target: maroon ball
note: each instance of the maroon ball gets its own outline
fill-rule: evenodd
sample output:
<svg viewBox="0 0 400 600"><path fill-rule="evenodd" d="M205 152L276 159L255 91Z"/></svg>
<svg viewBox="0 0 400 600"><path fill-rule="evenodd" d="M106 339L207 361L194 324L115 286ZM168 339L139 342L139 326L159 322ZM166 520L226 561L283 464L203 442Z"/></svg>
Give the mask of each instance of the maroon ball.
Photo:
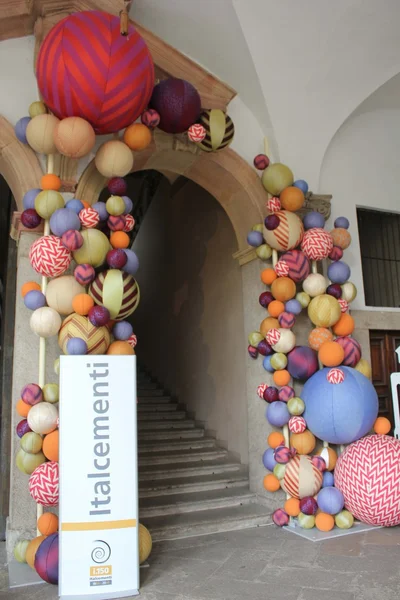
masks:
<svg viewBox="0 0 400 600"><path fill-rule="evenodd" d="M158 112L154 109L147 109L141 116L141 122L148 127L152 129L156 128L158 125L160 121L160 116Z"/></svg>
<svg viewBox="0 0 400 600"><path fill-rule="evenodd" d="M67 230L61 237L62 244L69 250L73 252L79 249L83 245L84 241L82 234L78 231L74 230Z"/></svg>
<svg viewBox="0 0 400 600"><path fill-rule="evenodd" d="M193 124L197 121L201 113L201 100L199 94L193 85L184 80L176 78L169 78L163 80L154 87L153 93L150 102L150 107L156 110L160 116L159 128L163 131L169 133L183 133Z"/></svg>
<svg viewBox="0 0 400 600"><path fill-rule="evenodd" d="M278 390L276 387L270 386L265 389L265 390L263 394L263 397L266 402L270 403L278 401L279 397Z"/></svg>
<svg viewBox="0 0 400 600"><path fill-rule="evenodd" d="M337 299L341 298L342 294L342 290L340 284L335 284L337 283L329 285L326 291L327 294L332 296Z"/></svg>
<svg viewBox="0 0 400 600"><path fill-rule="evenodd" d="M110 320L110 313L106 307L102 306L95 305L90 309L88 314L88 318L92 325L96 327L101 327L107 325Z"/></svg>
<svg viewBox="0 0 400 600"><path fill-rule="evenodd" d="M125 227L126 221L126 219L124 215L121 215L117 216L110 216L107 221L108 228L112 231L123 231Z"/></svg>
<svg viewBox="0 0 400 600"><path fill-rule="evenodd" d="M257 348L254 347L250 345L248 347L248 352L251 358L256 359L258 356L258 352Z"/></svg>
<svg viewBox="0 0 400 600"><path fill-rule="evenodd" d="M337 261L341 259L343 256L343 251L341 247L337 246L333 246L333 248L330 254L329 253L329 258L333 261Z"/></svg>
<svg viewBox="0 0 400 600"><path fill-rule="evenodd" d="M112 249L107 253L106 258L107 263L111 268L116 269L122 269L127 262L127 256L123 249Z"/></svg>
<svg viewBox="0 0 400 600"><path fill-rule="evenodd" d="M16 432L19 438L21 438L27 433L32 431L28 424L27 419L23 419L18 423L16 428Z"/></svg>
<svg viewBox="0 0 400 600"><path fill-rule="evenodd" d="M269 343L265 340L261 340L258 345L257 348L258 352L262 355L265 356L272 354L274 352L272 348Z"/></svg>
<svg viewBox="0 0 400 600"><path fill-rule="evenodd" d="M127 184L125 180L121 177L114 177L109 180L107 188L112 195L121 196L125 195L127 191Z"/></svg>
<svg viewBox="0 0 400 600"><path fill-rule="evenodd" d="M300 510L303 514L310 515L315 515L318 509L318 505L316 500L312 497L310 496L304 498L300 500Z"/></svg>
<svg viewBox="0 0 400 600"><path fill-rule="evenodd" d="M42 220L38 213L37 213L35 209L25 209L21 214L20 218L23 226L29 229L33 229L37 228L40 224Z"/></svg>
<svg viewBox="0 0 400 600"><path fill-rule="evenodd" d="M272 302L274 299L272 293L267 291L260 294L259 298L259 302L260 304L263 308L267 308L271 301Z"/></svg>
<svg viewBox="0 0 400 600"><path fill-rule="evenodd" d="M270 162L270 161L267 155L263 154L258 154L254 159L253 163L255 168L259 170L264 170L269 166Z"/></svg>
<svg viewBox="0 0 400 600"><path fill-rule="evenodd" d="M266 229L271 231L276 229L279 226L280 222L279 216L275 214L271 214L266 217L264 222L265 224Z"/></svg>

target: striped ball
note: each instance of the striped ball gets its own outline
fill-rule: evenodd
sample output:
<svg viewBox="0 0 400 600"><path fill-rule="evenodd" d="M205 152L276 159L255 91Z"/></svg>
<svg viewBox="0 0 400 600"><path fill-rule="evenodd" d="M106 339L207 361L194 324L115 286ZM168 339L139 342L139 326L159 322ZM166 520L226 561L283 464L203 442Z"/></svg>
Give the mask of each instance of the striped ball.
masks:
<svg viewBox="0 0 400 600"><path fill-rule="evenodd" d="M37 404L43 400L43 395L41 387L36 384L32 383L27 385L22 389L21 396L22 400L28 405L33 406Z"/></svg>
<svg viewBox="0 0 400 600"><path fill-rule="evenodd" d="M78 250L83 244L83 238L82 234L78 231L71 229L62 234L61 239L62 243L68 250L72 252Z"/></svg>
<svg viewBox="0 0 400 600"><path fill-rule="evenodd" d="M296 283L300 283L306 279L310 272L310 265L309 261L303 252L296 250L291 250L281 255L276 267L281 264L287 266L287 275Z"/></svg>
<svg viewBox="0 0 400 600"><path fill-rule="evenodd" d="M135 348L137 344L137 336L134 334L132 334L128 339L127 341L129 345L133 348Z"/></svg>
<svg viewBox="0 0 400 600"><path fill-rule="evenodd" d="M323 260L327 258L333 249L333 239L330 233L321 228L311 228L304 235L301 246L301 249L308 258L312 260Z"/></svg>
<svg viewBox="0 0 400 600"><path fill-rule="evenodd" d="M280 325L281 328L284 328L289 329L293 327L295 323L296 320L295 315L291 314L293 313L283 312L278 317L278 321Z"/></svg>
<svg viewBox="0 0 400 600"><path fill-rule="evenodd" d="M83 227L87 228L87 229L96 227L100 220L100 216L98 212L93 208L89 207L90 208L85 208L80 211L79 215L79 219Z"/></svg>
<svg viewBox="0 0 400 600"><path fill-rule="evenodd" d="M84 286L88 285L94 280L95 276L95 270L92 265L86 264L81 264L76 267L74 271L74 276L77 282Z"/></svg>
<svg viewBox="0 0 400 600"><path fill-rule="evenodd" d="M125 223L123 231L128 233L133 230L133 229L135 225L135 220L133 216L129 214L128 214L126 215L125 216Z"/></svg>
<svg viewBox="0 0 400 600"><path fill-rule="evenodd" d="M132 275L112 268L111 270L100 273L90 286L88 292L96 303L105 306L110 312L111 319L119 321L126 318L135 311L139 303L140 297L140 292L138 284Z"/></svg>
<svg viewBox="0 0 400 600"><path fill-rule="evenodd" d="M214 152L225 148L230 145L233 140L235 129L232 119L220 109L211 109L203 112L200 118L199 123L205 128L206 134L205 138L196 144L204 151L209 152Z"/></svg>
<svg viewBox="0 0 400 600"><path fill-rule="evenodd" d="M361 347L358 341L351 337L346 336L344 337L340 337L335 340L344 350L344 359L342 363L343 365L351 367L355 367L361 358Z"/></svg>
<svg viewBox="0 0 400 600"><path fill-rule="evenodd" d="M264 238L267 244L273 249L281 251L287 251L295 248L299 245L303 238L304 232L304 227L300 218L295 214L291 212L283 210L273 213L280 218L278 227L272 230L264 229Z"/></svg>
<svg viewBox="0 0 400 600"><path fill-rule="evenodd" d="M285 474L282 484L283 490L292 497L300 499L310 496L315 496L321 488L322 482L322 473L312 462L311 457L304 455L297 455L290 461L286 467Z"/></svg>
<svg viewBox="0 0 400 600"><path fill-rule="evenodd" d="M59 497L59 467L58 463L54 461L50 461L42 464L34 470L29 479L29 491L33 499L36 503L46 507L58 505Z"/></svg>
<svg viewBox="0 0 400 600"><path fill-rule="evenodd" d="M94 327L86 317L73 313L65 319L59 332L58 342L61 349L63 350L64 354L68 354L67 349L67 344L70 339L75 338L81 338L86 342L88 349L87 354L105 354L110 344L111 340L110 332L107 327Z"/></svg>
<svg viewBox="0 0 400 600"><path fill-rule="evenodd" d="M108 228L112 231L125 231L126 217L122 215L118 215L120 216L110 216L107 221Z"/></svg>
<svg viewBox="0 0 400 600"><path fill-rule="evenodd" d="M71 253L65 247L59 238L53 235L43 236L36 240L31 246L29 254L29 260L34 270L41 275L47 277L55 277L64 273L68 268L72 259Z"/></svg>
<svg viewBox="0 0 400 600"><path fill-rule="evenodd" d="M281 388L278 393L279 400L284 402L288 402L291 398L295 397L295 392L294 390L291 386L287 385Z"/></svg>

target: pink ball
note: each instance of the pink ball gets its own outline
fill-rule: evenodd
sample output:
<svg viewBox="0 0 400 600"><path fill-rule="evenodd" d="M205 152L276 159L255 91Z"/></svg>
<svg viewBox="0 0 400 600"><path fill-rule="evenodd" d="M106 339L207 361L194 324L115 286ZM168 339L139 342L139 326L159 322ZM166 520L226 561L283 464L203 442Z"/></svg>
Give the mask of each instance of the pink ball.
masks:
<svg viewBox="0 0 400 600"><path fill-rule="evenodd" d="M194 124L188 128L188 138L193 142L199 142L203 141L206 136L206 131L204 127L200 124Z"/></svg>
<svg viewBox="0 0 400 600"><path fill-rule="evenodd" d="M305 280L310 273L310 264L308 259L302 251L298 250L289 250L280 256L280 258L276 266L281 265L285 265L286 269L286 273L295 283L299 283Z"/></svg>
<svg viewBox="0 0 400 600"><path fill-rule="evenodd" d="M128 338L127 342L132 346L130 347L135 348L137 344L137 336L134 334L133 334Z"/></svg>
<svg viewBox="0 0 400 600"><path fill-rule="evenodd" d="M76 267L74 271L74 276L77 282L81 284L82 286L86 286L90 284L94 280L96 275L95 270L91 265L87 264L81 264Z"/></svg>
<svg viewBox="0 0 400 600"><path fill-rule="evenodd" d="M306 430L306 422L304 418L300 416L294 416L290 418L288 425L290 432L293 433L297 434L302 433Z"/></svg>
<svg viewBox="0 0 400 600"><path fill-rule="evenodd" d="M85 208L81 210L78 216L83 227L88 228L93 228L97 226L100 220L100 216L98 212L93 208L89 207L90 208Z"/></svg>
<svg viewBox="0 0 400 600"><path fill-rule="evenodd" d="M122 196L126 194L128 187L126 181L121 177L114 177L109 180L107 187L111 195Z"/></svg>
<svg viewBox="0 0 400 600"><path fill-rule="evenodd" d="M112 249L107 253L106 258L107 263L111 268L116 269L121 269L125 265L127 261L127 257L125 253L122 249Z"/></svg>
<svg viewBox="0 0 400 600"><path fill-rule="evenodd" d="M259 154L257 155L256 155L253 161L254 167L259 170L264 170L269 166L270 162L270 161L267 155L263 154Z"/></svg>
<svg viewBox="0 0 400 600"><path fill-rule="evenodd" d="M282 527L288 525L289 521L289 515L282 509L278 509L273 513L272 518L274 522L277 526Z"/></svg>
<svg viewBox="0 0 400 600"><path fill-rule="evenodd" d="M78 250L82 246L84 241L83 237L79 231L73 230L72 229L67 231L61 236L61 240L63 244L68 250L72 252Z"/></svg>
<svg viewBox="0 0 400 600"><path fill-rule="evenodd" d="M311 495L300 500L300 510L303 514L310 515L315 515L318 509L318 503Z"/></svg>
<svg viewBox="0 0 400 600"><path fill-rule="evenodd" d="M129 214L128 214L126 215L125 216L125 225L123 231L128 233L133 230L133 229L135 225L135 220L133 216Z"/></svg>
<svg viewBox="0 0 400 600"><path fill-rule="evenodd" d="M340 260L343 256L343 252L342 248L339 247L334 245L329 255L329 257L332 261L336 261Z"/></svg>
<svg viewBox="0 0 400 600"><path fill-rule="evenodd" d="M312 457L312 463L322 472L324 472L326 469L326 464L325 459L318 455Z"/></svg>
<svg viewBox="0 0 400 600"><path fill-rule="evenodd" d="M141 122L148 127L152 129L156 128L158 125L160 121L160 116L158 112L154 109L147 109L141 116Z"/></svg>
<svg viewBox="0 0 400 600"><path fill-rule="evenodd" d="M280 464L286 464L290 461L292 457L292 453L290 449L284 446L279 446L279 447L275 449L274 456L275 461Z"/></svg>
<svg viewBox="0 0 400 600"><path fill-rule="evenodd" d="M287 385L282 387L279 391L279 400L284 402L288 402L291 398L295 397L295 391L291 386Z"/></svg>
<svg viewBox="0 0 400 600"><path fill-rule="evenodd" d="M110 320L110 312L105 306L95 305L90 309L88 314L88 318L92 325L96 327L101 327L107 325Z"/></svg>
<svg viewBox="0 0 400 600"><path fill-rule="evenodd" d="M33 406L37 404L43 400L42 390L39 385L33 383L25 385L21 392L21 397L24 402L29 405Z"/></svg>
<svg viewBox="0 0 400 600"><path fill-rule="evenodd" d="M71 253L65 247L62 243L60 238L53 235L43 236L36 240L31 246L29 256L30 262L34 270L42 276L51 277L55 277L63 274L68 268L72 259Z"/></svg>
<svg viewBox="0 0 400 600"><path fill-rule="evenodd" d="M107 221L108 228L112 231L124 231L126 222L126 218L123 214L118 216L110 216Z"/></svg>
<svg viewBox="0 0 400 600"><path fill-rule="evenodd" d="M16 432L19 438L21 438L27 433L32 431L28 424L27 419L23 419L17 424L16 428Z"/></svg>
<svg viewBox="0 0 400 600"><path fill-rule="evenodd" d="M361 347L358 341L351 337L346 336L337 338L334 340L343 348L345 355L344 359L342 362L343 366L355 367L360 360L362 352Z"/></svg>
<svg viewBox="0 0 400 600"><path fill-rule="evenodd" d="M44 506L57 506L59 499L59 467L58 463L54 461L50 461L42 464L34 470L29 480L29 490L32 497L35 502Z"/></svg>
<svg viewBox="0 0 400 600"><path fill-rule="evenodd" d="M328 257L333 248L333 239L330 233L321 228L312 228L305 232L303 238L301 245L301 249L310 260L322 260Z"/></svg>
<svg viewBox="0 0 400 600"><path fill-rule="evenodd" d="M278 321L280 325L281 328L284 328L288 329L292 328L295 324L296 319L294 315L292 313L284 312L278 316Z"/></svg>

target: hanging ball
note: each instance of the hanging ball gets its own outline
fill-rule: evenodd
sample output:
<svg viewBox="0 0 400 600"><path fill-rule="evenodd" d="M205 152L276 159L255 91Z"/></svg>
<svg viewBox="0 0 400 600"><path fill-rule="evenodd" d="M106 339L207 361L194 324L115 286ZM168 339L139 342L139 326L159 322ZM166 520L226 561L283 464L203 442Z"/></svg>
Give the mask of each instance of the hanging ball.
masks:
<svg viewBox="0 0 400 600"><path fill-rule="evenodd" d="M262 183L267 192L273 196L279 196L284 189L289 186L292 186L294 179L292 171L286 165L279 163L274 163L267 168L263 173L262 178Z"/></svg>
<svg viewBox="0 0 400 600"><path fill-rule="evenodd" d="M287 403L289 400L295 396L295 392L293 388L289 385L285 385L280 389L278 394L279 400Z"/></svg>
<svg viewBox="0 0 400 600"><path fill-rule="evenodd" d="M333 333L338 336L350 336L353 332L355 327L355 323L353 318L350 314L346 313L341 313L340 319L332 326Z"/></svg>
<svg viewBox="0 0 400 600"><path fill-rule="evenodd" d="M256 359L258 356L258 350L254 347L250 345L248 347L248 352L250 357L254 359Z"/></svg>
<svg viewBox="0 0 400 600"><path fill-rule="evenodd" d="M102 306L95 305L89 310L88 314L88 318L91 323L96 327L102 327L106 325L110 320L110 312L106 307Z"/></svg>
<svg viewBox="0 0 400 600"><path fill-rule="evenodd" d="M193 124L188 130L188 137L190 141L195 142L202 142L205 138L207 133L205 128L200 124Z"/></svg>
<svg viewBox="0 0 400 600"><path fill-rule="evenodd" d="M90 265L96 269L105 263L106 255L110 248L110 244L106 235L97 229L88 229L81 232L84 240L83 246L73 253L73 258L78 265ZM76 276L77 269L75 269L75 278Z"/></svg>
<svg viewBox="0 0 400 600"><path fill-rule="evenodd" d="M107 185L107 188L111 195L122 196L127 192L128 187L126 182L124 178L120 177L114 177L109 180L109 181Z"/></svg>
<svg viewBox="0 0 400 600"><path fill-rule="evenodd" d="M24 387L21 392L21 398L27 405L33 406L37 404L43 400L43 395L42 390L40 386L34 383L30 383L25 386Z"/></svg>
<svg viewBox="0 0 400 600"><path fill-rule="evenodd" d="M34 229L38 227L42 223L42 219L36 211L35 209L25 209L21 214L20 219L23 226L28 229Z"/></svg>
<svg viewBox="0 0 400 600"><path fill-rule="evenodd" d="M21 399L20 398L17 402L15 407L17 412L19 416L26 418L31 409L32 408Z"/></svg>
<svg viewBox="0 0 400 600"><path fill-rule="evenodd" d="M273 492L275 492L279 490L281 486L280 487L280 482L278 478L273 474L269 474L264 477L263 482L264 487L266 491Z"/></svg>
<svg viewBox="0 0 400 600"><path fill-rule="evenodd" d="M324 459L320 456L317 455L312 457L312 462L321 472L325 472L326 468L326 464Z"/></svg>
<svg viewBox="0 0 400 600"><path fill-rule="evenodd" d="M351 272L350 267L344 262L339 260L331 263L328 268L327 274L332 283L337 284L343 284L350 278Z"/></svg>
<svg viewBox="0 0 400 600"><path fill-rule="evenodd" d="M280 221L279 216L275 214L271 214L266 217L264 222L265 226L268 231L272 231L278 228L279 227Z"/></svg>
<svg viewBox="0 0 400 600"><path fill-rule="evenodd" d="M199 119L201 111L201 99L199 93L191 83L182 79L170 77L161 81L155 86L149 103L150 107L156 110L160 116L160 120L158 125L161 130L167 133L183 133Z"/></svg>
<svg viewBox="0 0 400 600"><path fill-rule="evenodd" d="M278 401L278 389L272 386L268 386L264 391L263 396L264 400L269 403L275 402Z"/></svg>
<svg viewBox="0 0 400 600"><path fill-rule="evenodd" d="M34 472L36 468L45 463L46 459L45 455L40 451L35 454L26 452L21 448L18 452L16 456L16 465L21 473L30 475Z"/></svg>
<svg viewBox="0 0 400 600"><path fill-rule="evenodd" d="M107 254L106 259L107 263L111 268L116 269L122 269L127 262L127 256L124 251L125 250L119 249L111 249Z"/></svg>
<svg viewBox="0 0 400 600"><path fill-rule="evenodd" d="M272 249L268 244L262 243L261 245L256 248L256 252L257 256L260 260L267 261L271 258L272 254Z"/></svg>
<svg viewBox="0 0 400 600"><path fill-rule="evenodd" d="M110 216L107 221L107 225L111 232L112 231L125 231L126 218L123 214L118 216Z"/></svg>
<svg viewBox="0 0 400 600"><path fill-rule="evenodd" d="M351 236L347 229L341 228L334 228L330 233L333 239L334 245L344 250L350 246L351 242Z"/></svg>
<svg viewBox="0 0 400 600"><path fill-rule="evenodd" d="M13 554L14 554L14 558L20 563L26 563L26 555L27 549L29 545L29 540L19 540L14 547Z"/></svg>
<svg viewBox="0 0 400 600"><path fill-rule="evenodd" d="M257 350L261 355L266 356L271 355L273 352L272 347L267 343L268 342L264 339L257 344Z"/></svg>
<svg viewBox="0 0 400 600"><path fill-rule="evenodd" d="M123 198L119 196L112 196L107 200L106 205L107 212L111 215L116 216L123 215L123 214L125 210L125 204Z"/></svg>
<svg viewBox="0 0 400 600"><path fill-rule="evenodd" d="M296 180L293 184L293 186L298 188L305 194L309 193L308 192L309 187L307 182L304 180Z"/></svg>
<svg viewBox="0 0 400 600"><path fill-rule="evenodd" d="M34 564L35 569L39 576L46 582L52 584L58 584L59 574L59 546L58 533L54 533L45 539L40 545L36 552Z"/></svg>
<svg viewBox="0 0 400 600"><path fill-rule="evenodd" d="M344 505L344 498L342 492L338 489L332 486L333 487L325 487L319 492L317 500L318 500L318 505L321 510L322 511L330 515L334 515L338 513L343 509Z"/></svg>
<svg viewBox="0 0 400 600"><path fill-rule="evenodd" d="M126 232L120 231L116 231L111 234L110 239L111 246L114 248L119 248L124 249L128 248L128 247L130 243L130 239Z"/></svg>
<svg viewBox="0 0 400 600"><path fill-rule="evenodd" d="M267 210L271 212L272 213L280 211L282 208L281 203L279 197L274 196L267 199L266 206Z"/></svg>
<svg viewBox="0 0 400 600"><path fill-rule="evenodd" d="M356 298L357 294L357 289L355 285L351 282L346 282L341 286L342 290L342 298L348 302L350 303Z"/></svg>
<svg viewBox="0 0 400 600"><path fill-rule="evenodd" d="M42 190L38 188L34 188L34 189L29 190L24 194L23 199L23 206L24 210L29 209L34 209L35 207L35 200L37 196Z"/></svg>
<svg viewBox="0 0 400 600"><path fill-rule="evenodd" d="M77 282L84 286L88 285L94 280L95 276L95 269L91 265L87 264L80 264L75 268L74 272L74 276Z"/></svg>
<svg viewBox="0 0 400 600"><path fill-rule="evenodd" d="M28 110L30 117L33 118L39 115L45 114L47 113L47 109L45 104L41 101L36 101L32 103L31 103Z"/></svg>
<svg viewBox="0 0 400 600"><path fill-rule="evenodd" d="M273 230L264 229L264 238L267 244L272 248L276 250L283 251L291 250L297 247L302 240L304 234L304 230L302 221L295 213L285 210L281 210L272 215L279 218L279 225ZM265 171L268 172L269 168Z"/></svg>
<svg viewBox="0 0 400 600"><path fill-rule="evenodd" d="M58 414L57 408L52 404L45 402L41 402L30 409L27 419L29 426L33 432L44 435L55 430L57 426Z"/></svg>
<svg viewBox="0 0 400 600"><path fill-rule="evenodd" d="M307 308L310 303L311 299L309 295L307 293L303 292L300 292L296 294L296 299L300 304L302 308Z"/></svg>
<svg viewBox="0 0 400 600"><path fill-rule="evenodd" d="M274 282L273 281L277 279L277 275L274 269L272 268L266 268L260 273L261 281L266 285L270 285Z"/></svg>
<svg viewBox="0 0 400 600"><path fill-rule="evenodd" d="M145 125L141 123L134 123L127 127L124 133L123 138L124 143L133 151L141 151L148 147L152 140L152 135L150 129Z"/></svg>
<svg viewBox="0 0 400 600"><path fill-rule="evenodd" d="M257 231L250 231L247 236L247 242L250 246L257 247L261 246L263 243L263 234Z"/></svg>
<svg viewBox="0 0 400 600"><path fill-rule="evenodd" d="M285 305L285 311L288 313L295 315L299 315L302 311L302 307L300 303L297 299L292 299L288 301L287 301Z"/></svg>
<svg viewBox="0 0 400 600"><path fill-rule="evenodd" d="M76 116L72 116L63 119L56 125L54 132L54 143L59 153L70 158L78 159L85 156L90 153L94 146L96 139L94 130L91 124L83 118Z"/></svg>
<svg viewBox="0 0 400 600"><path fill-rule="evenodd" d="M57 428L56 430L46 435L43 440L43 452L47 459L51 461L55 461L58 462L59 458L59 432Z"/></svg>
<svg viewBox="0 0 400 600"><path fill-rule="evenodd" d="M159 124L160 120L160 114L154 109L147 109L141 116L141 122L148 127L152 129L156 128Z"/></svg>
<svg viewBox="0 0 400 600"><path fill-rule="evenodd" d="M46 299L44 295L41 291L33 290L25 295L24 299L24 303L27 308L31 310L35 310L42 307L46 306Z"/></svg>
<svg viewBox="0 0 400 600"><path fill-rule="evenodd" d="M66 355L84 355L88 353L88 346L85 340L81 338L75 337L77 338L71 338L67 341L66 348Z"/></svg>
<svg viewBox="0 0 400 600"><path fill-rule="evenodd" d="M280 301L284 303L285 302L293 298L296 294L296 286L293 280L288 277L280 277L274 281L271 286L271 292L275 299Z"/></svg>
<svg viewBox="0 0 400 600"><path fill-rule="evenodd" d="M387 418L383 417L378 417L375 422L373 428L375 433L379 435L384 435L389 434L392 428L391 422Z"/></svg>
<svg viewBox="0 0 400 600"><path fill-rule="evenodd" d="M287 499L284 505L284 509L287 514L292 517L296 517L299 515L300 511L300 503L299 499L295 498L291 498Z"/></svg>
<svg viewBox="0 0 400 600"><path fill-rule="evenodd" d="M370 363L365 359L361 358L359 362L356 364L355 369L369 379L373 378L372 377L372 371Z"/></svg>
<svg viewBox="0 0 400 600"><path fill-rule="evenodd" d="M74 229L70 229L62 234L61 239L63 245L71 252L78 250L83 244L84 240L80 232Z"/></svg>
<svg viewBox="0 0 400 600"><path fill-rule="evenodd" d="M53 366L54 373L58 376L59 376L60 372L60 358L58 358L54 361Z"/></svg>
<svg viewBox="0 0 400 600"><path fill-rule="evenodd" d="M310 273L307 277L303 282L303 290L312 298L320 295L325 293L327 285L325 278L322 274L314 273Z"/></svg>
<svg viewBox="0 0 400 600"><path fill-rule="evenodd" d="M272 426L277 427L282 427L287 424L290 418L286 403L282 402L278 400L268 405L266 412L266 417L268 421Z"/></svg>
<svg viewBox="0 0 400 600"><path fill-rule="evenodd" d="M114 336L116 340L125 341L127 341L132 334L133 333L133 329L131 324L127 321L120 321L115 324L112 331Z"/></svg>
<svg viewBox="0 0 400 600"><path fill-rule="evenodd" d="M334 245L331 251L328 256L332 261L336 261L340 260L343 256L343 250L338 246Z"/></svg>
<svg viewBox="0 0 400 600"><path fill-rule="evenodd" d="M263 453L262 460L264 467L270 471L274 471L273 470L277 463L274 457L274 450L271 446L271 448L269 448Z"/></svg>
<svg viewBox="0 0 400 600"><path fill-rule="evenodd" d="M134 355L135 353L133 347L126 341L115 341L110 344L110 345L107 351L107 355Z"/></svg>
<svg viewBox="0 0 400 600"><path fill-rule="evenodd" d="M18 140L22 143L26 144L28 143L27 136L27 129L29 122L30 124L31 118L29 117L24 117L20 119L19 119L16 124L14 130L16 136Z"/></svg>
<svg viewBox="0 0 400 600"><path fill-rule="evenodd" d="M348 229L350 225L349 220L345 217L339 217L335 219L334 226L336 228Z"/></svg>
<svg viewBox="0 0 400 600"><path fill-rule="evenodd" d="M30 320L30 326L32 331L37 335L44 338L48 338L57 334L61 326L61 317L55 310L49 307L43 307L34 311Z"/></svg>
<svg viewBox="0 0 400 600"><path fill-rule="evenodd" d="M333 473L329 471L325 471L323 474L323 480L322 487L326 487L333 486L334 484L334 475Z"/></svg>
<svg viewBox="0 0 400 600"><path fill-rule="evenodd" d="M326 292L327 294L332 296L337 299L340 299L342 294L342 289L340 284L338 283L333 283L327 287Z"/></svg>
<svg viewBox="0 0 400 600"><path fill-rule="evenodd" d="M107 178L117 177L115 176L123 177L130 173L133 166L134 160L132 152L126 144L118 140L110 140L103 143L98 150L95 157L95 165L100 174Z"/></svg>
<svg viewBox="0 0 400 600"><path fill-rule="evenodd" d="M125 215L132 212L133 208L133 203L131 199L127 196L126 195L122 195L125 205L125 209L124 213Z"/></svg>
<svg viewBox="0 0 400 600"><path fill-rule="evenodd" d="M100 220L100 217L97 211L91 207L82 209L79 214L79 219L80 223L84 228L88 229L95 228L98 224Z"/></svg>
<svg viewBox="0 0 400 600"><path fill-rule="evenodd" d="M21 288L21 295L23 298L31 291L41 291L41 285L36 282L30 281L24 283Z"/></svg>
<svg viewBox="0 0 400 600"><path fill-rule="evenodd" d="M318 354L319 361L326 367L334 367L339 366L343 362L345 355L345 351L341 345L334 341L327 341L322 344L319 349Z"/></svg>
<svg viewBox="0 0 400 600"><path fill-rule="evenodd" d="M57 175L53 174L46 174L42 176L40 185L43 190L53 190L58 191L61 187L62 183L60 178Z"/></svg>
<svg viewBox="0 0 400 600"><path fill-rule="evenodd" d="M58 516L51 512L44 512L39 518L37 522L37 527L40 533L46 537L58 531L58 527L59 521Z"/></svg>
<svg viewBox="0 0 400 600"><path fill-rule="evenodd" d="M301 249L310 260L322 260L327 258L333 247L333 240L331 235L322 228L313 228L305 231L301 244Z"/></svg>
<svg viewBox="0 0 400 600"><path fill-rule="evenodd" d="M64 200L61 194L54 190L43 190L36 196L35 201L35 209L38 214L44 219L49 219L55 211L64 207Z"/></svg>
<svg viewBox="0 0 400 600"><path fill-rule="evenodd" d="M16 432L18 437L21 438L27 433L31 431L31 430L26 419L22 419L17 425L16 428Z"/></svg>
<svg viewBox="0 0 400 600"><path fill-rule="evenodd" d="M34 569L34 562L36 553L41 543L45 540L45 536L38 536L29 542L26 552L26 561L29 566L33 569Z"/></svg>
<svg viewBox="0 0 400 600"><path fill-rule="evenodd" d="M283 209L294 212L299 210L303 205L305 201L304 192L303 194L302 190L294 186L288 186L281 192L280 197L280 201Z"/></svg>
<svg viewBox="0 0 400 600"><path fill-rule="evenodd" d="M288 366L287 368L290 374L294 379L305 380L309 379L318 369L318 360L317 353L312 349L307 346L295 346L288 354Z"/></svg>
<svg viewBox="0 0 400 600"><path fill-rule="evenodd" d="M264 170L269 166L270 162L270 161L267 155L263 154L259 154L257 155L256 155L253 161L254 167L259 170Z"/></svg>
<svg viewBox="0 0 400 600"><path fill-rule="evenodd" d="M303 218L304 229L307 230L317 228L323 229L325 224L325 219L322 214L315 211L313 211L306 214Z"/></svg>
<svg viewBox="0 0 400 600"><path fill-rule="evenodd" d="M361 358L361 347L357 340L351 337L345 336L343 337L338 337L335 341L343 348L344 354L343 365L355 368Z"/></svg>
<svg viewBox="0 0 400 600"><path fill-rule="evenodd" d="M323 294L312 299L308 307L308 315L313 324L319 327L330 327L337 323L341 317L341 309L337 300L332 296L325 294Z"/></svg>
<svg viewBox="0 0 400 600"><path fill-rule="evenodd" d="M83 293L84 289L71 274L53 279L48 284L46 294L47 305L62 315L68 315L74 312L73 301L76 296Z"/></svg>
<svg viewBox="0 0 400 600"><path fill-rule="evenodd" d="M271 449L275 449L284 444L284 437L282 433L280 432L272 432L268 437L267 442ZM272 470L274 469L269 469Z"/></svg>
<svg viewBox="0 0 400 600"><path fill-rule="evenodd" d="M81 226L80 220L78 216L73 210L66 208L60 208L53 213L50 218L50 228L53 234L60 237L68 230L79 230Z"/></svg>
<svg viewBox="0 0 400 600"><path fill-rule="evenodd" d="M259 301L260 305L264 308L268 308L268 306L274 299L273 294L272 296L271 292L262 292L259 297Z"/></svg>
<svg viewBox="0 0 400 600"><path fill-rule="evenodd" d="M314 350L319 351L320 348L324 343L333 341L333 335L331 331L327 328L323 327L315 327L310 333L308 337L308 343L310 347Z"/></svg>
<svg viewBox="0 0 400 600"><path fill-rule="evenodd" d="M59 119L52 114L40 114L32 119L28 124L26 130L26 137L31 148L38 153L47 155L54 154L57 150L54 140L54 135L56 128L59 123Z"/></svg>
<svg viewBox="0 0 400 600"><path fill-rule="evenodd" d="M306 429L303 433L292 433L290 436L290 446L294 448L299 455L308 455L312 453L315 448L316 444L316 439L312 432Z"/></svg>
<svg viewBox="0 0 400 600"><path fill-rule="evenodd" d="M58 402L59 400L59 388L58 384L50 383L49 384L45 384L43 388L43 397L44 401L49 402L53 404Z"/></svg>
<svg viewBox="0 0 400 600"><path fill-rule="evenodd" d="M80 293L75 295L72 301L72 305L73 311L70 311L84 316L88 314L90 309L94 306L94 300L89 294L85 293Z"/></svg>
<svg viewBox="0 0 400 600"><path fill-rule="evenodd" d="M27 432L21 439L21 448L27 453L31 454L35 454L39 453L42 449L42 437L38 434L34 432Z"/></svg>
<svg viewBox="0 0 400 600"><path fill-rule="evenodd" d="M306 422L304 418L300 416L292 416L289 421L288 426L290 432L298 434L303 433L306 429Z"/></svg>

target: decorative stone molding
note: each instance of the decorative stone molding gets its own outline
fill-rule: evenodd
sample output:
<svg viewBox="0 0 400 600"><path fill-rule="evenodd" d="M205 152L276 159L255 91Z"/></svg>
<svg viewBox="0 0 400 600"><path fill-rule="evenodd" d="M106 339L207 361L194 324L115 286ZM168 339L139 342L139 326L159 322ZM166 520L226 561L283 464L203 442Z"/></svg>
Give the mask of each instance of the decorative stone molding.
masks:
<svg viewBox="0 0 400 600"><path fill-rule="evenodd" d="M330 217L331 211L331 203L332 195L325 195L313 194L312 192L308 192L305 196L305 202L301 210L297 211L297 214L302 218L306 214L310 212L314 211L318 212L323 215L326 221Z"/></svg>

